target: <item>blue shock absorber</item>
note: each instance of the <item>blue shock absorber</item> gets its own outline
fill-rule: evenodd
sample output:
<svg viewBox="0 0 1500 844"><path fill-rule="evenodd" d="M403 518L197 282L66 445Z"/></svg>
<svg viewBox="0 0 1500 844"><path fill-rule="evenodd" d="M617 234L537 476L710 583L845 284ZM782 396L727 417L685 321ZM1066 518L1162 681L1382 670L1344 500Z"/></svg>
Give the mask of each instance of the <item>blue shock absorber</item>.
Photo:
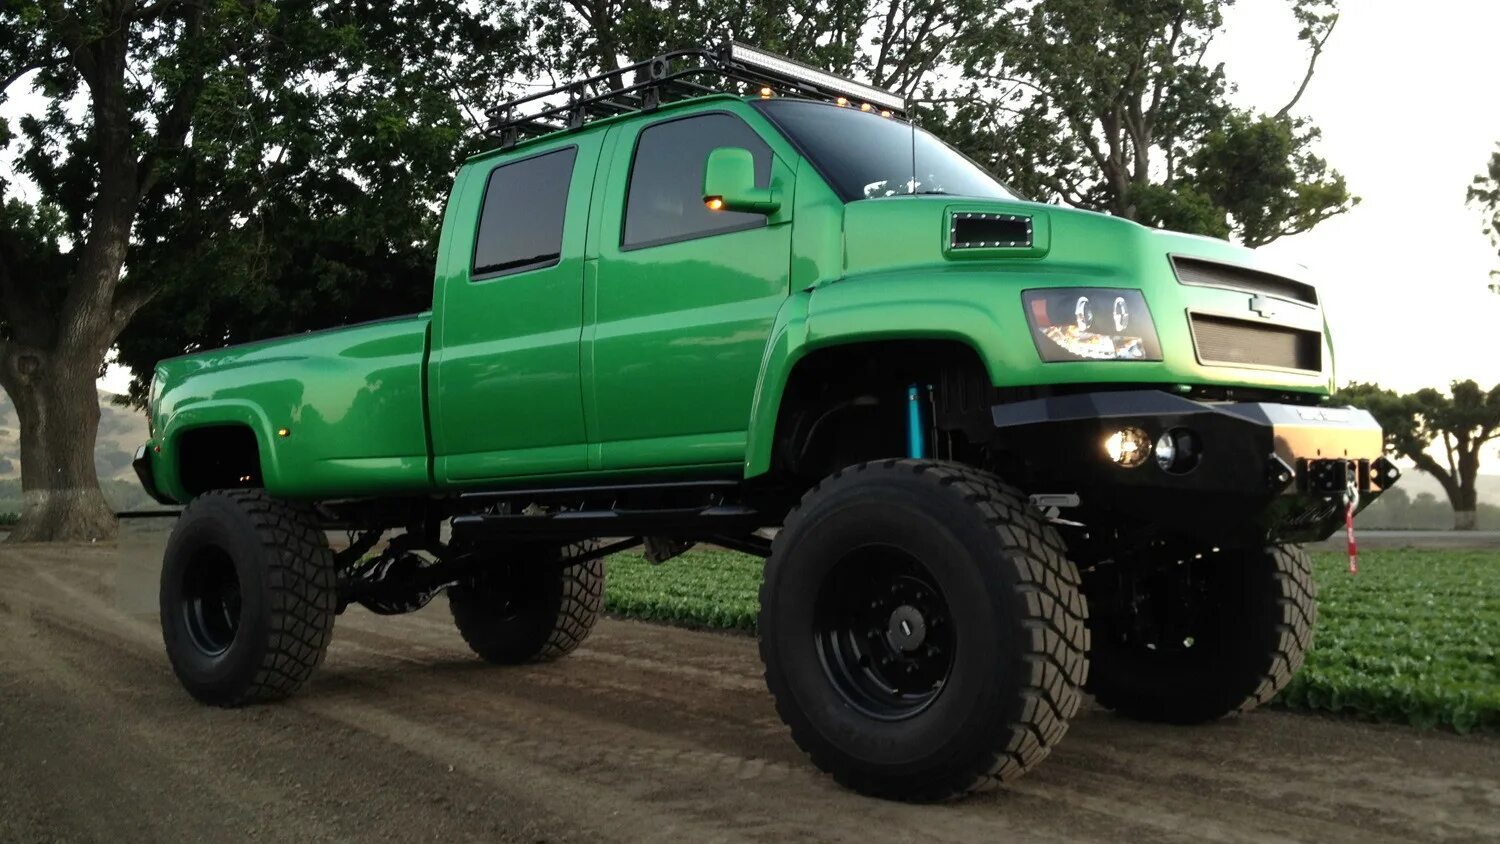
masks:
<svg viewBox="0 0 1500 844"><path fill-rule="evenodd" d="M922 410L922 392L918 385L914 384L908 387L908 457L914 459L922 459L927 457L924 418Z"/></svg>

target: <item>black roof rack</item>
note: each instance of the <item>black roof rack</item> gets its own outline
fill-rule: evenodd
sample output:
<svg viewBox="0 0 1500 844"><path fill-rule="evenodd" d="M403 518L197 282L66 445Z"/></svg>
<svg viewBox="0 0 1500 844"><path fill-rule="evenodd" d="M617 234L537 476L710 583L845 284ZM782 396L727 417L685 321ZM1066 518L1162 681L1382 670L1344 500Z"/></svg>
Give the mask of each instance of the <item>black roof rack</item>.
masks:
<svg viewBox="0 0 1500 844"><path fill-rule="evenodd" d="M712 84L717 80L759 88L763 96L770 96L770 91L876 110L887 116L905 117L905 99L882 89L831 74L754 47L727 40L716 46L685 48L487 108L485 130L500 137L502 147L514 146L521 138L581 128L588 120L637 111L650 111L669 101L732 91L727 86ZM562 102L548 100L565 96Z"/></svg>

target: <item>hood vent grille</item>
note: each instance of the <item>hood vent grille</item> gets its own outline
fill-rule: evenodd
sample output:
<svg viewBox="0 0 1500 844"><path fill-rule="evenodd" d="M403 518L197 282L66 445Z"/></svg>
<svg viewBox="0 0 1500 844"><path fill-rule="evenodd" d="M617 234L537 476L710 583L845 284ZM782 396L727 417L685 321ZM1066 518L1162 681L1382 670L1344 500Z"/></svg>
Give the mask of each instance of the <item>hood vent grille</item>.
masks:
<svg viewBox="0 0 1500 844"><path fill-rule="evenodd" d="M950 249L1003 248L1027 249L1033 246L1033 223L1031 217L1018 215L969 212L958 212L951 216Z"/></svg>

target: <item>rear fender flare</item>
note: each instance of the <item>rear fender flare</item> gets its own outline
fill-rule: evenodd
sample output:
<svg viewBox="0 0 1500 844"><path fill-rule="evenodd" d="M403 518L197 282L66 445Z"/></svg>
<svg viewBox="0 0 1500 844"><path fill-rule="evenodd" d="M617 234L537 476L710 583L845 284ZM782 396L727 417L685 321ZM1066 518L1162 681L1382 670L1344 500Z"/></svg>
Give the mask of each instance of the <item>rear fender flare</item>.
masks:
<svg viewBox="0 0 1500 844"><path fill-rule="evenodd" d="M161 451L154 466L157 486L176 500L185 502L191 497L182 485L177 454L182 434L195 429L220 426L237 426L249 429L256 439L262 479L266 488L273 492L280 486L281 469L276 450L268 445L274 441L275 432L268 417L259 405L244 399L222 399L196 404L174 412L160 438Z"/></svg>

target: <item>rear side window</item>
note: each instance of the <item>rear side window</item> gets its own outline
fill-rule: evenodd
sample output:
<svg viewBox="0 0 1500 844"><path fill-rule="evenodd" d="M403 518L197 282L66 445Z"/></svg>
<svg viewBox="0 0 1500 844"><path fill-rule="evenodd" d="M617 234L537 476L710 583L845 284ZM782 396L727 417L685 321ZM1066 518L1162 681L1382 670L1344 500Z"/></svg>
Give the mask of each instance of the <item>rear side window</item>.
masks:
<svg viewBox="0 0 1500 844"><path fill-rule="evenodd" d="M741 147L749 150L754 157L757 186L770 186L771 151L765 142L738 117L716 113L663 122L645 128L639 136L631 171L621 243L622 249L639 248L761 226L767 221L764 215L708 210L703 202L702 183L708 154L718 147Z"/></svg>
<svg viewBox="0 0 1500 844"><path fill-rule="evenodd" d="M490 173L480 217L472 270L474 276L494 276L554 265L559 261L567 197L577 150L570 147L497 167Z"/></svg>

